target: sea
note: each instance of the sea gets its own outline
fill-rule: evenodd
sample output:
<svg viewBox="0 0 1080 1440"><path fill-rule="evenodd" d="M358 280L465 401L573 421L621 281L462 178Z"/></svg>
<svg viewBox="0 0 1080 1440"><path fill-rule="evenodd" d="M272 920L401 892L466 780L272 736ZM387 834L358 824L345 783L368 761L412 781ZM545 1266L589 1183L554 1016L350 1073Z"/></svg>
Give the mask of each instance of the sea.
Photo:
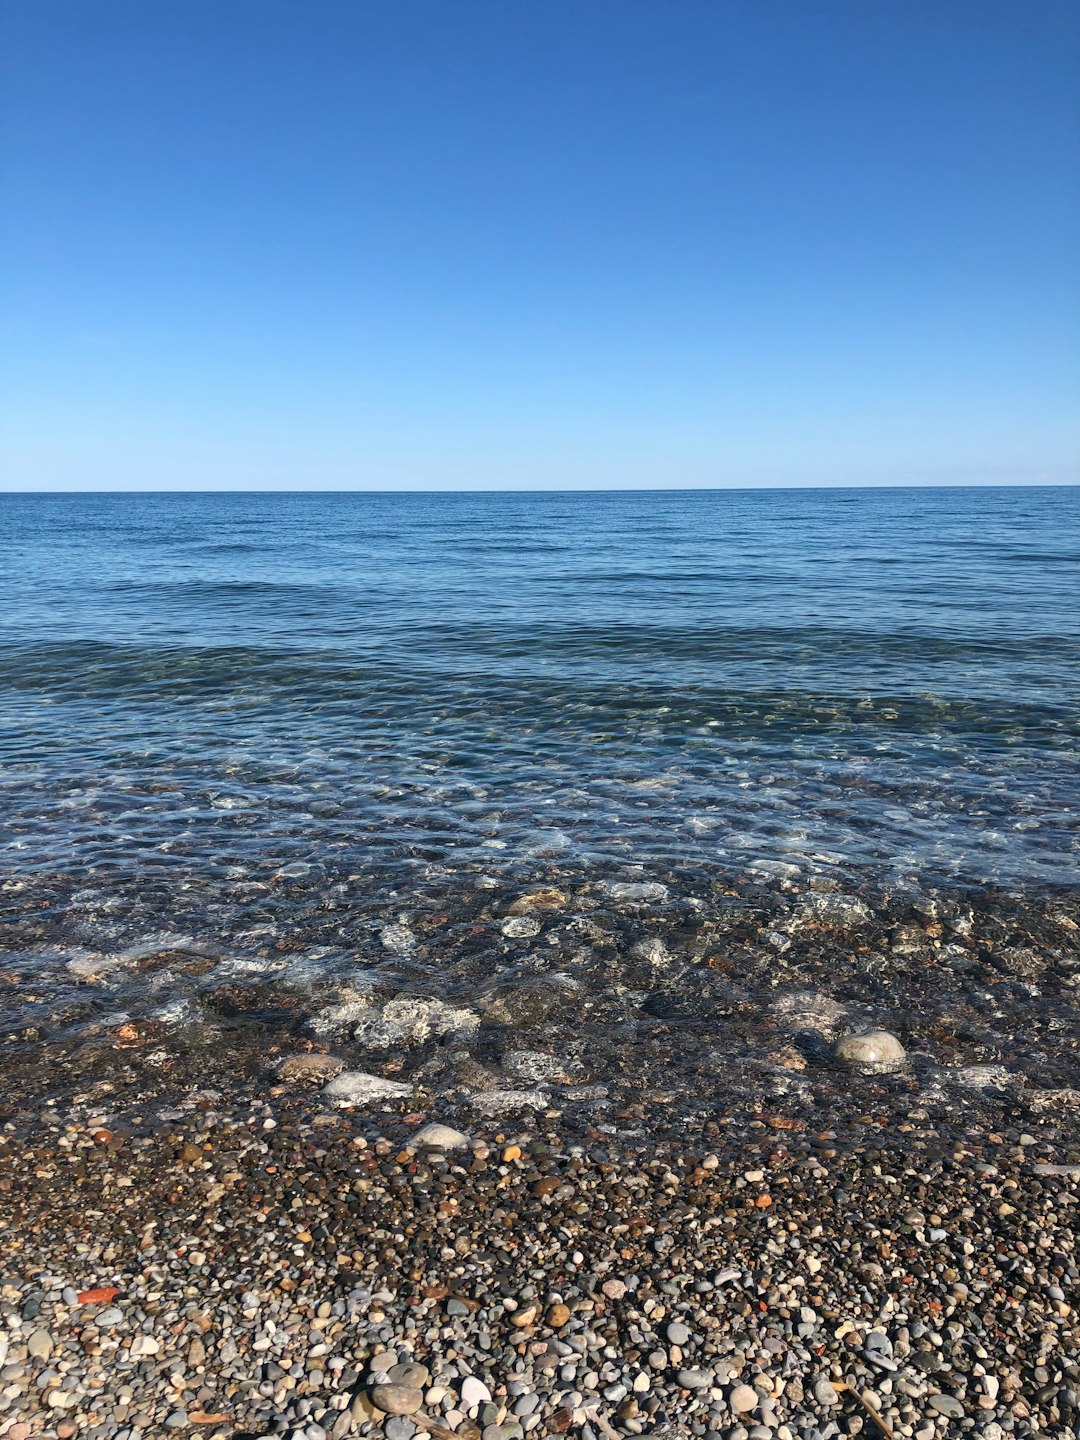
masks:
<svg viewBox="0 0 1080 1440"><path fill-rule="evenodd" d="M719 946L739 977L740 949L772 957L773 978L743 976L747 996L788 983L780 940L811 899L846 897L879 918L905 894L915 909L887 915L862 950L887 956L904 926L1023 906L1064 917L1075 896L1080 856L1080 488L1030 487L503 493L173 493L0 495L0 966L0 1024L19 1055L100 1055L121 1027L143 1027L159 1049L247 1029L263 1049L290 1035L334 1033L321 1014L383 1006L389 992L475 1010L513 977L641 1000L596 1023L614 1038L659 988L707 960L718 896L740 909L737 942ZM834 923L818 907L815 935Z"/></svg>

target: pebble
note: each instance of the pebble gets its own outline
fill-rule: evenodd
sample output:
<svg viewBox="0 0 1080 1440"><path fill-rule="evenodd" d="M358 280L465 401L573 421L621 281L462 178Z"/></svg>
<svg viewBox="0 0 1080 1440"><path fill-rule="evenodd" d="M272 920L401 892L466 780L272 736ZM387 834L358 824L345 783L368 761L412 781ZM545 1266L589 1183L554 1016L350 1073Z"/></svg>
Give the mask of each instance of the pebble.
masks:
<svg viewBox="0 0 1080 1440"><path fill-rule="evenodd" d="M408 1083L400 1082L358 1071L345 1071L332 1080L323 1090L323 1096L340 1106L361 1105L376 1100L393 1098L408 1095L412 1088Z"/></svg>
<svg viewBox="0 0 1080 1440"><path fill-rule="evenodd" d="M439 1123L429 1123L416 1132L409 1141L406 1148L412 1150L427 1148L450 1150L466 1148L470 1145L471 1137L464 1132Z"/></svg>
<svg viewBox="0 0 1080 1440"><path fill-rule="evenodd" d="M686 1389L700 1389L709 1387L713 1382L713 1374L709 1371L698 1369L679 1369L676 1373L677 1384Z"/></svg>
<svg viewBox="0 0 1080 1440"><path fill-rule="evenodd" d="M884 1069L897 1067L905 1061L905 1051L899 1040L888 1031L877 1029L872 1029L841 1037L836 1043L834 1050L836 1057L848 1065Z"/></svg>
<svg viewBox="0 0 1080 1440"><path fill-rule="evenodd" d="M737 1413L748 1412L756 1408L762 1398L757 1391L747 1384L739 1384L732 1389L729 1398L729 1403L732 1410Z"/></svg>
<svg viewBox="0 0 1080 1440"><path fill-rule="evenodd" d="M27 1343L28 1354L33 1358L40 1360L46 1360L50 1357L53 1347L52 1337L47 1330L39 1329L31 1334Z"/></svg>
<svg viewBox="0 0 1080 1440"><path fill-rule="evenodd" d="M485 1384L474 1376L468 1376L461 1382L460 1393L462 1404L467 1408L472 1408L486 1402L490 1402L492 1397L490 1392Z"/></svg>
<svg viewBox="0 0 1080 1440"><path fill-rule="evenodd" d="M376 1407L390 1415L410 1415L421 1408L424 1397L421 1389L410 1385L391 1383L375 1384L371 1391L371 1397Z"/></svg>
<svg viewBox="0 0 1080 1440"><path fill-rule="evenodd" d="M935 1412L950 1418L962 1418L965 1412L962 1404L956 1397L939 1393L928 1395L928 1404Z"/></svg>

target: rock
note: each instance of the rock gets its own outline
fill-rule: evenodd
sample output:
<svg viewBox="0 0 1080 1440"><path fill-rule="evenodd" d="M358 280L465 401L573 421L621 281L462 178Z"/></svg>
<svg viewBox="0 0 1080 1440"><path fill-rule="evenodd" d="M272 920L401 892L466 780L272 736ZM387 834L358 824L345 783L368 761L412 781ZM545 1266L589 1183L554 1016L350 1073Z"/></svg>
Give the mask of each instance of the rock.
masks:
<svg viewBox="0 0 1080 1440"><path fill-rule="evenodd" d="M816 924L839 929L854 929L868 924L873 918L873 912L867 904L856 897L840 894L811 892L803 901L802 912L804 919Z"/></svg>
<svg viewBox="0 0 1080 1440"><path fill-rule="evenodd" d="M496 990L487 1002L484 1013L485 1023L521 1030L538 1027L566 1001L568 991L545 980L532 980L524 983L503 986Z"/></svg>
<svg viewBox="0 0 1080 1440"><path fill-rule="evenodd" d="M384 927L380 933L380 941L385 949L394 954L405 954L413 948L415 943L415 936L409 928L400 924L392 924Z"/></svg>
<svg viewBox="0 0 1080 1440"><path fill-rule="evenodd" d="M130 1358L135 1359L153 1356L159 1353L160 1343L155 1337L145 1334L139 1334L134 1337L129 1352Z"/></svg>
<svg viewBox="0 0 1080 1440"><path fill-rule="evenodd" d="M679 1369L676 1373L676 1380L679 1386L686 1389L704 1389L712 1385L714 1377L712 1372L699 1369Z"/></svg>
<svg viewBox="0 0 1080 1440"><path fill-rule="evenodd" d="M1057 1176L1065 1178L1080 1178L1080 1164L1067 1164L1037 1163L1032 1166L1033 1173L1037 1175L1050 1176Z"/></svg>
<svg viewBox="0 0 1080 1440"><path fill-rule="evenodd" d="M552 1079L564 1073L564 1062L557 1057L533 1050L515 1049L507 1052L503 1058L503 1068L516 1077L534 1084Z"/></svg>
<svg viewBox="0 0 1080 1440"><path fill-rule="evenodd" d="M447 1150L466 1148L471 1144L471 1137L463 1132L439 1123L433 1122L424 1126L413 1135L405 1147L411 1151L424 1148Z"/></svg>
<svg viewBox="0 0 1080 1440"><path fill-rule="evenodd" d="M491 1401L491 1394L486 1385L475 1376L467 1376L461 1381L460 1390L461 1403L467 1408L472 1408Z"/></svg>
<svg viewBox="0 0 1080 1440"><path fill-rule="evenodd" d="M554 1329L560 1329L568 1323L571 1317L571 1311L565 1304L557 1303L549 1307L545 1318L548 1325Z"/></svg>
<svg viewBox="0 0 1080 1440"><path fill-rule="evenodd" d="M881 1070L896 1069L905 1061L905 1051L899 1040L889 1032L877 1029L871 1029L845 1036L836 1042L834 1053L837 1059L851 1066Z"/></svg>
<svg viewBox="0 0 1080 1440"><path fill-rule="evenodd" d="M423 1403L422 1389L409 1385L389 1383L374 1386L370 1393L374 1405L388 1415L404 1416L413 1414L420 1409Z"/></svg>
<svg viewBox="0 0 1080 1440"><path fill-rule="evenodd" d="M384 1419L385 1413L375 1403L371 1396L365 1392L361 1392L354 1397L351 1403L349 1412L354 1424L373 1423L379 1423Z"/></svg>
<svg viewBox="0 0 1080 1440"><path fill-rule="evenodd" d="M479 1111L494 1114L526 1108L539 1109L545 1108L548 1102L547 1094L538 1090L486 1090L473 1093L470 1097L470 1104Z"/></svg>
<svg viewBox="0 0 1080 1440"><path fill-rule="evenodd" d="M28 1353L32 1358L43 1361L48 1359L52 1353L53 1345L52 1338L48 1331L40 1329L33 1332L28 1339L27 1346Z"/></svg>
<svg viewBox="0 0 1080 1440"><path fill-rule="evenodd" d="M953 1396L938 1393L929 1395L927 1402L932 1410L939 1414L956 1419L964 1418L964 1408L960 1401Z"/></svg>
<svg viewBox="0 0 1080 1440"><path fill-rule="evenodd" d="M679 1322L671 1322L666 1329L666 1335L669 1342L674 1345L685 1346L691 1338L691 1332L687 1326Z"/></svg>
<svg viewBox="0 0 1080 1440"><path fill-rule="evenodd" d="M123 1311L116 1307L109 1307L95 1315L93 1323L100 1328L107 1328L121 1323L124 1318Z"/></svg>
<svg viewBox="0 0 1080 1440"><path fill-rule="evenodd" d="M613 901L625 903L639 903L662 902L668 898L669 890L667 886L659 882L604 882L600 887Z"/></svg>
<svg viewBox="0 0 1080 1440"><path fill-rule="evenodd" d="M322 1054L306 1053L287 1057L282 1062L278 1070L279 1077L286 1080L321 1081L331 1080L345 1069L345 1062L337 1057Z"/></svg>
<svg viewBox="0 0 1080 1440"><path fill-rule="evenodd" d="M553 888L545 888L526 893L513 902L508 909L508 915L513 916L525 915L534 912L555 911L565 906L568 898L563 892Z"/></svg>
<svg viewBox="0 0 1080 1440"><path fill-rule="evenodd" d="M737 1413L743 1413L751 1411L760 1403L761 1397L755 1389L747 1384L738 1384L732 1390L729 1397L729 1403L732 1410Z"/></svg>
<svg viewBox="0 0 1080 1440"><path fill-rule="evenodd" d="M517 915L506 918L500 927L502 935L507 938L531 938L540 934L542 924L532 915Z"/></svg>
<svg viewBox="0 0 1080 1440"><path fill-rule="evenodd" d="M388 1373L389 1379L397 1385L406 1386L423 1390L430 1382L430 1373L427 1367L419 1363L413 1362L402 1362L391 1365Z"/></svg>
<svg viewBox="0 0 1080 1440"><path fill-rule="evenodd" d="M813 1381L812 1388L815 1399L820 1406L831 1407L839 1405L840 1397L831 1382L825 1377L820 1377Z"/></svg>
<svg viewBox="0 0 1080 1440"><path fill-rule="evenodd" d="M353 1030L355 1040L376 1048L389 1049L404 1043L420 1043L450 1035L471 1034L479 1028L480 1016L468 1008L453 1006L434 998L410 996L400 996L386 1002L376 1014L363 1014Z"/></svg>
<svg viewBox="0 0 1080 1440"><path fill-rule="evenodd" d="M323 1090L324 1097L340 1106L357 1105L383 1099L402 1097L411 1093L412 1085L357 1071L345 1071L332 1080Z"/></svg>

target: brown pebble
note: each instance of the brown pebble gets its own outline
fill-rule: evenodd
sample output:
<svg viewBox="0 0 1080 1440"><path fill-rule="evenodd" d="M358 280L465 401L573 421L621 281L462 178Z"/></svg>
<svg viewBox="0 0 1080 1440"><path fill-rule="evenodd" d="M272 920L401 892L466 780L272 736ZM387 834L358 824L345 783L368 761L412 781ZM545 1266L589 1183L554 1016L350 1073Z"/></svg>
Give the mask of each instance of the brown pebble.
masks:
<svg viewBox="0 0 1080 1440"><path fill-rule="evenodd" d="M562 1328L569 1322L571 1315L570 1308L560 1302L551 1306L547 1312L546 1319L549 1326L556 1329Z"/></svg>

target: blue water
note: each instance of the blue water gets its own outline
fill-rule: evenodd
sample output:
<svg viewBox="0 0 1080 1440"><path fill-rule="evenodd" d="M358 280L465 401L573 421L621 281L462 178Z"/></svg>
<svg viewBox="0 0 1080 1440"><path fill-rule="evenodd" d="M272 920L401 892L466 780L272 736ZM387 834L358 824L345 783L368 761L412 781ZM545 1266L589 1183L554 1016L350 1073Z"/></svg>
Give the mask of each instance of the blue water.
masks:
<svg viewBox="0 0 1080 1440"><path fill-rule="evenodd" d="M1049 488L576 494L0 496L0 854L8 878L63 875L136 888L163 872L182 885L265 876L356 877L398 892L418 873L514 875L550 863L627 875L667 865L789 875L874 873L950 883L1069 884L1077 879L1079 777L1080 489Z"/></svg>

